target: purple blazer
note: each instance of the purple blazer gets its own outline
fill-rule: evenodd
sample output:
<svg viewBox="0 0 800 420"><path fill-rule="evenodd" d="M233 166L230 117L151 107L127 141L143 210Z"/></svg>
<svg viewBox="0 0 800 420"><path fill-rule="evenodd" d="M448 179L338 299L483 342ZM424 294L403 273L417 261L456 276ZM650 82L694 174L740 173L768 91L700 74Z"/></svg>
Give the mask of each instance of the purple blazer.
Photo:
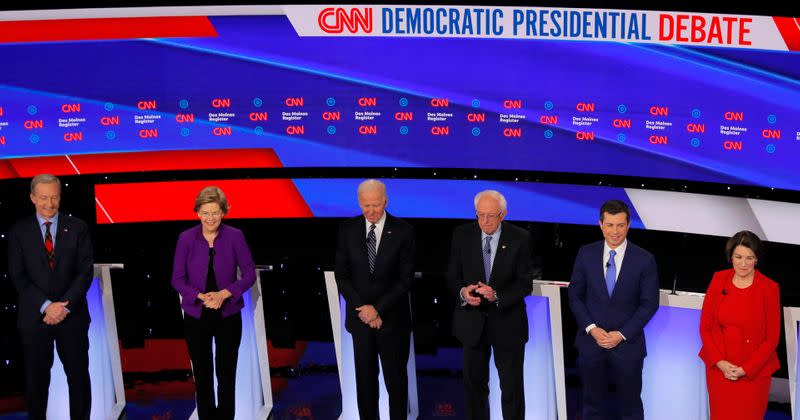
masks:
<svg viewBox="0 0 800 420"><path fill-rule="evenodd" d="M216 280L219 290L226 289L233 295L225 300L221 308L223 318L227 317L240 311L243 307L242 294L255 284L255 266L249 249L242 232L235 228L221 224L214 245L215 252L214 265ZM181 305L186 314L199 319L203 306L197 295L204 292L209 262L209 246L202 234L202 226L198 225L181 233L178 239L174 261L171 284L182 297ZM237 280L237 266L241 272L242 278Z"/></svg>

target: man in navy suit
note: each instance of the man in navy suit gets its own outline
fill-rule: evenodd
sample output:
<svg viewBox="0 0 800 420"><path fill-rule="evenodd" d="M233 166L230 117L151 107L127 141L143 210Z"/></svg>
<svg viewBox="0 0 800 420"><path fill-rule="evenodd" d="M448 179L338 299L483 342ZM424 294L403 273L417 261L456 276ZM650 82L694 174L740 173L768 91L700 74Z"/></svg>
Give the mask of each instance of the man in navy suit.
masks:
<svg viewBox="0 0 800 420"><path fill-rule="evenodd" d="M643 330L659 307L659 285L655 259L652 254L626 240L630 224L630 211L626 203L616 200L609 200L600 208L600 226L605 240L582 246L575 260L571 281L568 288L569 304L578 325L578 331L575 344L579 354L578 361L583 383L583 420L610 419L608 389L609 383L616 384L616 402L619 412L618 418L644 420L644 413L641 398L643 360L646 355L646 345Z"/></svg>
<svg viewBox="0 0 800 420"><path fill-rule="evenodd" d="M92 247L87 225L81 220L59 212L61 188L59 178L44 174L32 178L30 196L37 213L21 220L12 226L9 234L8 257L9 275L19 295L18 322L24 352L25 392L30 420L45 420L46 414L54 345L63 364L69 387L70 419L75 420L89 419L91 406L91 393L88 366L88 330L90 319L86 299L86 294L93 277Z"/></svg>
<svg viewBox="0 0 800 420"><path fill-rule="evenodd" d="M351 333L353 342L358 409L360 420L378 420L378 362L379 358L389 398L390 420L406 420L408 415L408 387L407 368L410 346L411 316L409 304L409 290L413 275L413 260L415 252L415 235L413 227L408 223L385 212L388 201L385 184L371 178L358 186L358 202L363 214L344 221L339 228L336 256L335 275L338 287L346 302L345 328Z"/></svg>

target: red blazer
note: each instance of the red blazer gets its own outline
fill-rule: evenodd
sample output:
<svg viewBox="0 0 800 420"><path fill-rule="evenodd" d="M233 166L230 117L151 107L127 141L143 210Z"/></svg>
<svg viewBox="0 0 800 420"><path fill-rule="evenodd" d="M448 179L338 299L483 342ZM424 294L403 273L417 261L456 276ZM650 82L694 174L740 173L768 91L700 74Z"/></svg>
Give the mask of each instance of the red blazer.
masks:
<svg viewBox="0 0 800 420"><path fill-rule="evenodd" d="M727 353L743 354L745 359L738 362L746 374L745 378L770 377L780 366L776 351L780 334L780 300L779 285L756 270L753 285L754 298L749 309L742 308L751 312L752 318L742 333L741 341L732 343L729 338L726 349L723 330L717 320L718 307L723 295L724 290L733 287L732 280L734 271L733 268L716 272L706 293L701 315L700 332L703 345L699 354L700 358L704 361L708 370L716 368L716 363L721 360L727 360ZM738 346L732 349L733 344ZM736 364L736 360L730 362Z"/></svg>

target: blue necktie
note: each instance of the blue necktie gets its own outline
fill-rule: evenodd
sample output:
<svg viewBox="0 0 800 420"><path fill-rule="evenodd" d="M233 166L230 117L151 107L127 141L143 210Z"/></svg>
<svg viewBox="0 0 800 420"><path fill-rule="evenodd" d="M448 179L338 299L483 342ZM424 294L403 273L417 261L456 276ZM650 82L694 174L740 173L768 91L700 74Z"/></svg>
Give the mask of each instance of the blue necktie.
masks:
<svg viewBox="0 0 800 420"><path fill-rule="evenodd" d="M485 239L485 244L483 248L483 259L485 274L486 284L490 283L489 282L491 271L491 241L492 237L488 235Z"/></svg>
<svg viewBox="0 0 800 420"><path fill-rule="evenodd" d="M616 251L612 249L609 254L609 258L606 273L605 280L609 298L612 294L615 286L616 278L616 267L614 257L615 259Z"/></svg>
<svg viewBox="0 0 800 420"><path fill-rule="evenodd" d="M370 273L371 275L374 271L374 269L376 258L376 236L375 231L376 225L372 224L369 231L367 239L368 260Z"/></svg>

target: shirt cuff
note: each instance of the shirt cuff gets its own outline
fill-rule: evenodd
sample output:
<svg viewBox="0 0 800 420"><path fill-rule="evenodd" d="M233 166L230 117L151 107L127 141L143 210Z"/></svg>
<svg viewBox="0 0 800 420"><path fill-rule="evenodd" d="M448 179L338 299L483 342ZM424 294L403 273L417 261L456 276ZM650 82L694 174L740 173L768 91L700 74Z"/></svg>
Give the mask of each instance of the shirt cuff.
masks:
<svg viewBox="0 0 800 420"><path fill-rule="evenodd" d="M622 333L618 331L620 335L623 339L623 340L627 341L627 339Z"/></svg>
<svg viewBox="0 0 800 420"><path fill-rule="evenodd" d="M44 314L46 309L52 302L49 299L45 301L40 308L40 314Z"/></svg>
<svg viewBox="0 0 800 420"><path fill-rule="evenodd" d="M460 306L463 307L467 305L467 303L465 299L462 294L464 289L465 288L462 288L459 293Z"/></svg>
<svg viewBox="0 0 800 420"><path fill-rule="evenodd" d="M593 323L591 324L585 328L585 332L588 334L590 334L590 331L597 326L595 325L597 324Z"/></svg>

